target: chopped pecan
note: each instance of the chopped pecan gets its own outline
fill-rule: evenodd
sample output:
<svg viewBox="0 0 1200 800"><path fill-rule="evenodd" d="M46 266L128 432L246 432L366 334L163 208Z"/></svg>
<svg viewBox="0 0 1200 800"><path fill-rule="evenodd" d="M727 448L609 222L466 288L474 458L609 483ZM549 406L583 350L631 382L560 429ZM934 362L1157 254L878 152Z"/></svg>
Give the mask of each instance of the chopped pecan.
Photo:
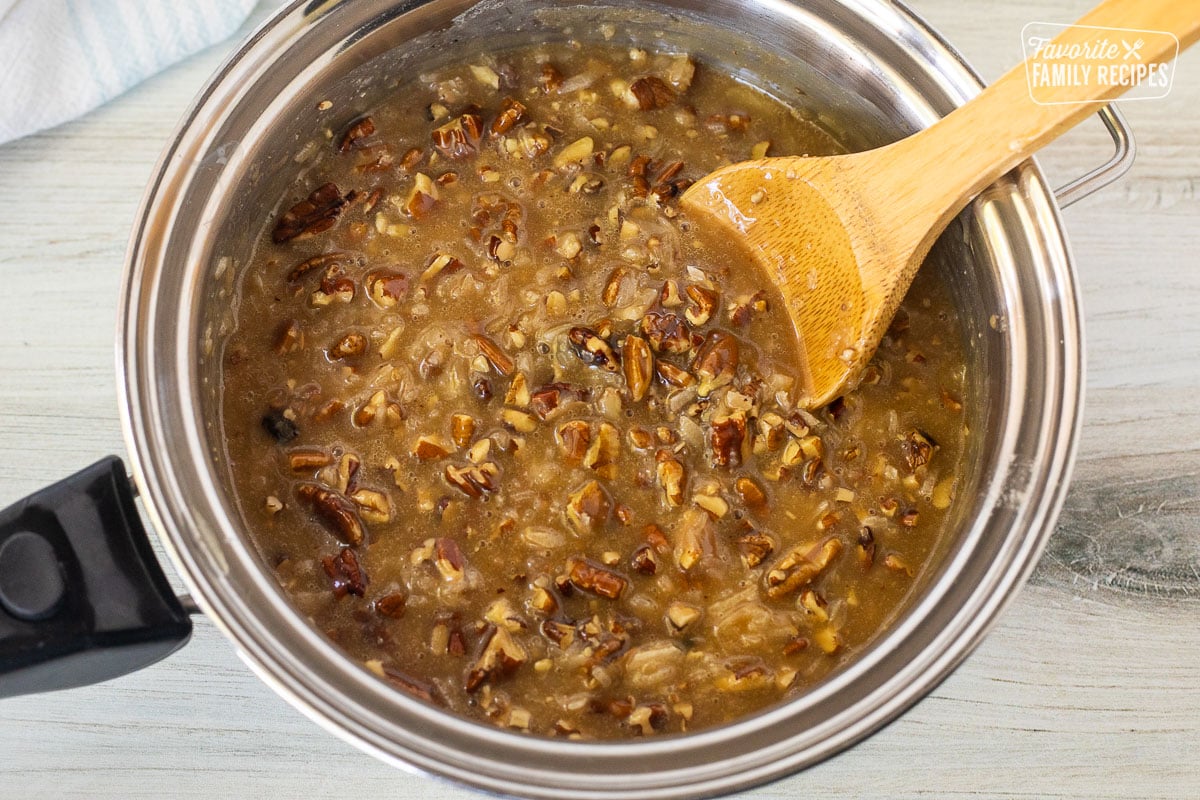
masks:
<svg viewBox="0 0 1200 800"><path fill-rule="evenodd" d="M654 374L654 357L645 339L634 335L630 335L625 338L622 348L622 363L625 380L631 397L634 401L640 401L645 397Z"/></svg>
<svg viewBox="0 0 1200 800"><path fill-rule="evenodd" d="M354 550L348 547L344 547L335 555L327 555L322 558L322 565L327 575L333 582L333 594L339 599L349 594L359 597L364 596L368 579L365 571L361 568Z"/></svg>
<svg viewBox="0 0 1200 800"><path fill-rule="evenodd" d="M375 127L371 117L367 116L357 120L350 125L340 140L339 151L345 153L363 146L364 140L371 136L375 133Z"/></svg>
<svg viewBox="0 0 1200 800"><path fill-rule="evenodd" d="M629 273L627 269L623 267L617 267L610 274L607 280L601 296L602 302L607 306L611 307L615 305L618 299L622 283Z"/></svg>
<svg viewBox="0 0 1200 800"><path fill-rule="evenodd" d="M868 526L863 526L860 530L857 542L857 554L860 564L865 568L869 568L873 565L876 551L876 544L872 529Z"/></svg>
<svg viewBox="0 0 1200 800"><path fill-rule="evenodd" d="M414 175L414 181L403 207L404 212L412 219L418 220L428 215L437 204L439 197L439 193L436 185L431 178L424 173L419 172Z"/></svg>
<svg viewBox="0 0 1200 800"><path fill-rule="evenodd" d="M608 422L601 422L596 435L583 458L583 465L599 472L602 477L609 478L615 477L615 463L620 447L620 436L616 428Z"/></svg>
<svg viewBox="0 0 1200 800"><path fill-rule="evenodd" d="M527 108L522 103L511 97L506 97L502 102L500 110L490 125L490 132L494 135L503 135L524 119Z"/></svg>
<svg viewBox="0 0 1200 800"><path fill-rule="evenodd" d="M376 599L373 605L375 612L379 615L391 619L400 619L405 613L407 601L407 596L401 592L395 592Z"/></svg>
<svg viewBox="0 0 1200 800"><path fill-rule="evenodd" d="M764 492L754 480L750 477L742 476L735 481L735 490L744 503L750 507L755 507L763 505L766 501L766 496Z"/></svg>
<svg viewBox="0 0 1200 800"><path fill-rule="evenodd" d="M313 449L300 449L291 451L288 455L289 466L293 471L302 472L310 472L332 464L332 458L325 450Z"/></svg>
<svg viewBox="0 0 1200 800"><path fill-rule="evenodd" d="M364 279L364 285L369 296L380 306L384 308L390 308L405 297L408 291L409 283L408 277L403 273L385 270L376 270L367 274Z"/></svg>
<svg viewBox="0 0 1200 800"><path fill-rule="evenodd" d="M610 599L617 599L628 583L627 579L614 571L590 559L579 557L574 557L567 562L567 575L572 585L584 591Z"/></svg>
<svg viewBox="0 0 1200 800"><path fill-rule="evenodd" d="M841 551L842 546L839 539L831 537L822 542L801 544L791 549L772 565L765 578L767 595L772 598L783 597L807 585L819 575Z"/></svg>
<svg viewBox="0 0 1200 800"><path fill-rule="evenodd" d="M272 239L275 244L280 244L288 241L304 239L331 229L354 195L353 191L343 196L335 184L330 182L323 185L312 192L306 199L299 202L283 214L273 231Z"/></svg>
<svg viewBox="0 0 1200 800"><path fill-rule="evenodd" d="M444 705L445 701L440 692L433 683L418 679L390 666L382 666L385 677L392 683L407 693L427 702L439 705Z"/></svg>
<svg viewBox="0 0 1200 800"><path fill-rule="evenodd" d="M449 581L457 581L464 579L466 559L455 539L447 537L438 537L434 543L434 563L442 577Z"/></svg>
<svg viewBox="0 0 1200 800"><path fill-rule="evenodd" d="M479 658L466 675L465 687L467 691L473 693L486 683L506 677L514 672L528 660L528 653L506 628L490 625L484 635L485 644Z"/></svg>
<svg viewBox="0 0 1200 800"><path fill-rule="evenodd" d="M602 528L607 521L613 504L607 493L596 480L591 480L571 494L568 498L565 509L566 518L581 535Z"/></svg>
<svg viewBox="0 0 1200 800"><path fill-rule="evenodd" d="M680 317L670 312L652 311L644 316L640 324L641 331L655 351L679 354L686 353L702 340L692 332L687 323Z"/></svg>
<svg viewBox="0 0 1200 800"><path fill-rule="evenodd" d="M296 488L296 494L303 501L308 504L325 525L346 544L357 546L365 539L365 528L352 501L340 493L314 483L301 483Z"/></svg>
<svg viewBox="0 0 1200 800"><path fill-rule="evenodd" d="M631 556L630 565L635 572L646 575L654 575L657 570L657 562L658 558L652 546L647 544L637 548Z"/></svg>
<svg viewBox="0 0 1200 800"><path fill-rule="evenodd" d="M689 285L685 291L691 301L685 312L685 317L690 324L697 326L705 325L715 312L716 313L720 298L717 292L698 285Z"/></svg>
<svg viewBox="0 0 1200 800"><path fill-rule="evenodd" d="M660 360L655 363L655 371L658 378L668 385L680 388L685 388L694 384L696 380L692 375L685 370L667 361Z"/></svg>
<svg viewBox="0 0 1200 800"><path fill-rule="evenodd" d="M775 545L771 537L759 531L753 529L738 537L738 548L744 561L749 568L756 567L765 561L774 551Z"/></svg>
<svg viewBox="0 0 1200 800"><path fill-rule="evenodd" d="M541 71L538 79L538 83L544 93L548 94L557 91L563 81L563 77L560 71L551 63L546 62L541 65Z"/></svg>
<svg viewBox="0 0 1200 800"><path fill-rule="evenodd" d="M538 417L544 420L550 416L558 409L572 402L586 399L588 395L587 390L562 382L555 382L539 388L532 393L530 399L530 407Z"/></svg>
<svg viewBox="0 0 1200 800"><path fill-rule="evenodd" d="M509 376L516 366L513 360L501 347L488 337L481 334L476 334L471 337L494 370L501 376Z"/></svg>
<svg viewBox="0 0 1200 800"><path fill-rule="evenodd" d="M412 455L421 461L435 460L446 457L450 453L450 449L439 437L428 435L421 435L416 440L411 449Z"/></svg>
<svg viewBox="0 0 1200 800"><path fill-rule="evenodd" d="M587 363L601 368L609 372L617 372L620 368L616 354L605 340L594 330L584 327L572 327L569 331L568 338L578 356Z"/></svg>
<svg viewBox="0 0 1200 800"><path fill-rule="evenodd" d="M495 479L499 473L498 466L489 462L476 466L457 467L453 465L447 465L444 471L444 476L447 482L470 497L479 498L486 492L494 492L498 487Z"/></svg>
<svg viewBox="0 0 1200 800"><path fill-rule="evenodd" d="M683 465L673 456L669 450L661 449L656 452L656 472L659 484L663 491L666 503L670 506L681 506L684 499L684 489L685 473Z"/></svg>
<svg viewBox="0 0 1200 800"><path fill-rule="evenodd" d="M915 429L906 434L902 442L902 448L906 461L912 471L929 462L938 445L932 438L920 430Z"/></svg>
<svg viewBox="0 0 1200 800"><path fill-rule="evenodd" d="M696 354L692 367L699 379L698 394L702 397L707 397L713 390L729 384L735 375L739 360L739 347L737 339L731 335L720 331L711 331L704 340Z"/></svg>
<svg viewBox="0 0 1200 800"><path fill-rule="evenodd" d="M628 104L642 110L651 110L665 107L673 102L675 98L675 92L671 87L659 78L652 76L643 76L633 81L629 86L625 99Z"/></svg>
<svg viewBox="0 0 1200 800"><path fill-rule="evenodd" d="M351 332L346 334L333 345L328 351L329 357L335 359L350 359L361 355L367 350L367 339L363 334L356 332Z"/></svg>
<svg viewBox="0 0 1200 800"><path fill-rule="evenodd" d="M482 121L478 114L465 113L432 131L432 140L436 148L450 159L462 159L474 154L482 132Z"/></svg>
<svg viewBox="0 0 1200 800"><path fill-rule="evenodd" d="M290 270L286 279L290 283L294 283L310 272L319 269L326 269L346 266L353 260L353 256L349 253L342 251L336 251L313 256L299 263Z"/></svg>
<svg viewBox="0 0 1200 800"><path fill-rule="evenodd" d="M451 420L451 436L456 445L460 447L465 447L469 445L474 434L477 424L474 418L466 414L457 413L452 415Z"/></svg>
<svg viewBox="0 0 1200 800"><path fill-rule="evenodd" d="M570 420L559 425L555 433L557 443L567 459L573 461L582 461L589 448L591 440L591 433L589 424L582 420Z"/></svg>
<svg viewBox="0 0 1200 800"><path fill-rule="evenodd" d="M718 415L711 420L709 432L709 443L713 465L721 467L738 466L742 463L742 453L746 435L746 420L742 411L729 415Z"/></svg>

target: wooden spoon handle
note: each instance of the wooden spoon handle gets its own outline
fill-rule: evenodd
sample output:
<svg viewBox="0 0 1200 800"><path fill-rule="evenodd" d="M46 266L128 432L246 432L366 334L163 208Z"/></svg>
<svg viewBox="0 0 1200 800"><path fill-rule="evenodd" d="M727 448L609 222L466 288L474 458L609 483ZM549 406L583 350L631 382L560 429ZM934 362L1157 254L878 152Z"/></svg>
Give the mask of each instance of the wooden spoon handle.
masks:
<svg viewBox="0 0 1200 800"><path fill-rule="evenodd" d="M972 100L926 130L895 144L897 162L906 165L897 171L895 208L911 228L921 225L937 233L983 188L1098 109L1104 102L1128 91L1132 86L1102 84L1095 80L1097 61L1076 60L1071 63L1092 65L1092 79L1085 84L1038 89L1038 103L1031 95L1026 72L1033 58L1014 68ZM1106 0L1054 39L1050 45L1095 44L1106 37L1124 59L1125 49L1120 39L1143 39L1138 63L1151 64L1174 56L1175 43L1169 36L1153 35L1156 30L1176 35L1180 51L1200 39L1200 0ZM1113 33L1095 28L1133 28L1145 35Z"/></svg>

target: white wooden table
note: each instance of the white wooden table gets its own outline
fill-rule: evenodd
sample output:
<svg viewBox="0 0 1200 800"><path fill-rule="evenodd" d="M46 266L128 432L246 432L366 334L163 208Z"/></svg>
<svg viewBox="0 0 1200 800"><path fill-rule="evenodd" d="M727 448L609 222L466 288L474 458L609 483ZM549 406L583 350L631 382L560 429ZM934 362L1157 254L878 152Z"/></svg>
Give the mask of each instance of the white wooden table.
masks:
<svg viewBox="0 0 1200 800"><path fill-rule="evenodd" d="M1138 162L1123 182L1065 212L1083 287L1088 339L1088 404L1078 467L1062 520L1034 577L980 649L941 687L891 726L838 758L745 797L858 797L1200 798L1200 293L1200 52L1180 61L1176 85L1167 99L1125 105L1140 148ZM180 64L84 119L0 148L0 507L109 453L123 453L112 368L115 315L125 242L144 184L179 115L233 42ZM181 653L149 669L101 686L0 702L0 798L117 798L302 797L466 800L474 794L390 769L322 731L258 681L208 620L197 619L194 640ZM1071 22L1091 0L913 0L913 5L991 80L1020 58L1019 30L1029 20ZM1109 146L1098 123L1053 146L1043 161L1058 180L1073 177L1105 157Z"/></svg>

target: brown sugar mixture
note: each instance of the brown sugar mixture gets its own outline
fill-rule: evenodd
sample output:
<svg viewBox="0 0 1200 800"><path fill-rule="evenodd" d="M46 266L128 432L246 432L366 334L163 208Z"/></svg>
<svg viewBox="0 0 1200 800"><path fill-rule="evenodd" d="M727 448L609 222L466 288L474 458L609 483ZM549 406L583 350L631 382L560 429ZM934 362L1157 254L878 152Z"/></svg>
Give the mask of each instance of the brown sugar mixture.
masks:
<svg viewBox="0 0 1200 800"><path fill-rule="evenodd" d="M296 606L353 658L402 690L471 718L546 736L610 738L688 731L721 724L795 696L841 665L887 627L935 551L963 464L963 353L958 321L934 275L919 278L859 388L813 414L795 407L797 360L792 326L774 288L726 243L707 241L676 208L677 197L692 182L722 164L767 155L838 153L838 143L774 99L677 54L567 44L500 52L401 84L386 103L339 131L310 159L240 278L236 329L225 346L222 422L246 527Z"/></svg>

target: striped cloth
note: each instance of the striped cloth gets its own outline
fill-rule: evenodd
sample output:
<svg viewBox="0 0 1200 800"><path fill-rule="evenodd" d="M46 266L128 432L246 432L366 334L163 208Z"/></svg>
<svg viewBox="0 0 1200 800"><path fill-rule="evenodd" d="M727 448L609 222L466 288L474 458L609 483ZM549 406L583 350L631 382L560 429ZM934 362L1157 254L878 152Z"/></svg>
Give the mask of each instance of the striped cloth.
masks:
<svg viewBox="0 0 1200 800"><path fill-rule="evenodd" d="M0 0L0 144L57 125L88 112L170 65L232 35L248 17L257 0Z"/></svg>

